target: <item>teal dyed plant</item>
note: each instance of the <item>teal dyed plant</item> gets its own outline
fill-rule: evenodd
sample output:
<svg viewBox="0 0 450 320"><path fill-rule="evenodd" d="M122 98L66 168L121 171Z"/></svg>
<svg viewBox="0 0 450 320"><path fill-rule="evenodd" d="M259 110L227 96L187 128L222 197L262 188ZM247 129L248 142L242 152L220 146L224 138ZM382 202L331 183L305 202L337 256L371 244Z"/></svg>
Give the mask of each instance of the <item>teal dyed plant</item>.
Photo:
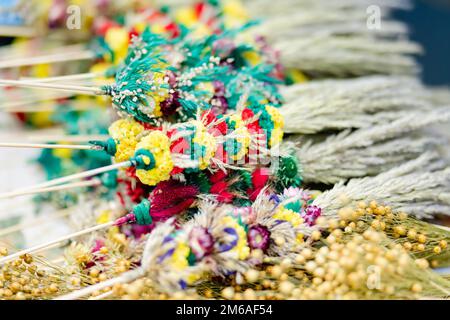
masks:
<svg viewBox="0 0 450 320"><path fill-rule="evenodd" d="M275 176L276 178L275 185L277 190L282 190L289 187L300 187L302 183L301 170L298 160L295 155L289 155L287 156L283 156L279 157L277 168Z"/></svg>
<svg viewBox="0 0 450 320"><path fill-rule="evenodd" d="M158 52L157 47L158 42L154 42L145 47L144 54L142 48L134 48L129 51L126 62L123 67L119 69L116 75L114 84L102 86L102 89L106 95L111 95L113 103L115 107L141 121L146 122L152 122L154 117L155 109L155 102L152 96L157 94L162 89L169 89L169 85L164 83L158 83L154 80L156 74L164 74L164 70L162 67L166 62ZM153 47L153 51L148 47Z"/></svg>
<svg viewBox="0 0 450 320"><path fill-rule="evenodd" d="M154 124L161 115L168 116L176 112L182 121L194 118L198 110L212 109L220 101L224 110L237 108L242 96L247 97L243 102L252 104L269 103L277 107L282 100L277 87L281 82L273 76L274 65L263 62L253 66L245 60L244 53L252 51L263 54L251 45L236 45L235 36L251 27L255 23L249 23L240 28L225 31L221 34L208 36L193 40L188 37L189 33L185 33L174 39L166 39L159 35L153 34L148 28L138 37L134 38L123 64L117 71L114 84L102 86L103 93L111 96L114 106L120 111L142 122Z"/></svg>

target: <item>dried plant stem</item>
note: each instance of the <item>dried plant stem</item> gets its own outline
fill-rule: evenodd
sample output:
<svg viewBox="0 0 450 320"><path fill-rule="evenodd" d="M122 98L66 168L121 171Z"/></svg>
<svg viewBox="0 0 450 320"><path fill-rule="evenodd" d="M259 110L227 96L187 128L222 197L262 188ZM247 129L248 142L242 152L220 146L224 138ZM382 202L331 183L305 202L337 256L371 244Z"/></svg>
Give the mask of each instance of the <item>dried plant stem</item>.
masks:
<svg viewBox="0 0 450 320"><path fill-rule="evenodd" d="M89 95L103 95L104 91L100 88L95 87L72 85L66 85L60 84L32 82L13 80L5 80L0 80L0 85L5 86L10 86L31 88L46 89L50 89L66 91L74 93Z"/></svg>
<svg viewBox="0 0 450 320"><path fill-rule="evenodd" d="M78 299L82 297L90 295L96 291L122 283L127 283L137 279L143 275L142 270L139 268L124 273L117 277L95 284L62 296L56 298L53 300L73 300Z"/></svg>
<svg viewBox="0 0 450 320"><path fill-rule="evenodd" d="M23 255L43 250L51 246L64 241L80 236L113 226L115 221L111 221L106 223L95 226L67 235L51 241L49 241L39 245L19 251L15 253L2 258L0 258L0 265L17 258Z"/></svg>
<svg viewBox="0 0 450 320"><path fill-rule="evenodd" d="M84 60L89 60L95 58L95 53L89 50L84 50L86 51L72 52L66 53L66 52L50 54L49 55L34 57L30 57L14 59L6 60L0 62L0 69L11 68L34 65L52 63L58 63L71 61Z"/></svg>
<svg viewBox="0 0 450 320"><path fill-rule="evenodd" d="M22 192L27 191L55 186L64 183L72 181L86 178L94 176L105 172L112 171L117 169L131 166L134 164L130 161L126 161L90 170L79 173L47 181L39 184L24 188L11 192L0 194L0 199L8 198Z"/></svg>
<svg viewBox="0 0 450 320"><path fill-rule="evenodd" d="M77 74L60 76L41 78L34 78L24 77L20 78L20 80L30 82L39 82L43 83L54 82L64 81L75 80L82 80L91 79L96 77L100 75L99 73L79 73L81 74Z"/></svg>
<svg viewBox="0 0 450 320"><path fill-rule="evenodd" d="M66 149L87 150L96 150L96 151L100 150L98 147L90 145L83 145L61 144L49 144L31 143L1 142L0 143L0 149L1 147L10 148L27 148L48 149Z"/></svg>
<svg viewBox="0 0 450 320"><path fill-rule="evenodd" d="M97 179L92 179L92 180L76 182L72 183L68 183L51 187L43 188L39 188L15 193L10 195L10 198L26 195L38 194L52 192L65 190L86 187L90 187L97 186L101 185L101 180Z"/></svg>

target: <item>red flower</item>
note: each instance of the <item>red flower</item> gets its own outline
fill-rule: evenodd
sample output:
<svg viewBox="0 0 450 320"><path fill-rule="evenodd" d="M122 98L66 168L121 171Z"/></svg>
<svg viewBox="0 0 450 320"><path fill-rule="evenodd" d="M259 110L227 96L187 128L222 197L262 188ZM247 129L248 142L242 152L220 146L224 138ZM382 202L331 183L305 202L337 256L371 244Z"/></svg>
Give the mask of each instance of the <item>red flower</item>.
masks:
<svg viewBox="0 0 450 320"><path fill-rule="evenodd" d="M155 189L151 193L149 197L151 204L151 210L150 210L152 218L157 221L166 219L172 216L180 213L189 208L194 202L199 191L196 186L185 185L175 180L170 180L159 183Z"/></svg>
<svg viewBox="0 0 450 320"><path fill-rule="evenodd" d="M227 189L228 186L226 182L224 181L219 181L217 182L211 186L210 191L211 194L218 194L223 190Z"/></svg>
<svg viewBox="0 0 450 320"><path fill-rule="evenodd" d="M245 121L253 117L254 117L254 112L250 109L246 108L242 111L241 116L244 121Z"/></svg>
<svg viewBox="0 0 450 320"><path fill-rule="evenodd" d="M247 123L246 127L250 132L251 133L259 133L261 130L261 128L257 119L252 122ZM254 112L250 109L247 109L247 108L243 110L241 115L243 120L246 121L247 121L251 119L255 116Z"/></svg>
<svg viewBox="0 0 450 320"><path fill-rule="evenodd" d="M133 166L130 167L125 170L127 171L125 171L127 176L132 178L136 178L136 168Z"/></svg>
<svg viewBox="0 0 450 320"><path fill-rule="evenodd" d="M231 193L227 191L221 191L217 196L217 201L224 203L231 203L233 201L234 197L235 196Z"/></svg>
<svg viewBox="0 0 450 320"><path fill-rule="evenodd" d="M130 42L133 37L134 36L138 36L139 34L135 28L134 27L129 31L128 36L129 34L129 38Z"/></svg>
<svg viewBox="0 0 450 320"><path fill-rule="evenodd" d="M222 170L220 170L210 176L209 179L211 183L215 183L219 182L223 180L227 177L227 173Z"/></svg>
<svg viewBox="0 0 450 320"><path fill-rule="evenodd" d="M165 30L170 33L170 37L173 38L174 38L178 37L181 33L179 26L176 23L172 22L165 26Z"/></svg>
<svg viewBox="0 0 450 320"><path fill-rule="evenodd" d="M184 168L176 167L174 167L171 172L170 174L171 176L182 173L184 170Z"/></svg>
<svg viewBox="0 0 450 320"><path fill-rule="evenodd" d="M160 127L158 127L151 124L139 121L137 122L139 123L143 126L145 130L160 130L161 132L162 128Z"/></svg>
<svg viewBox="0 0 450 320"><path fill-rule="evenodd" d="M204 124L207 125L212 123L212 122L216 121L217 118L216 117L211 110L206 110L201 114L201 118Z"/></svg>
<svg viewBox="0 0 450 320"><path fill-rule="evenodd" d="M270 172L268 168L259 168L254 171L252 175L252 181L253 187L248 189L247 192L251 201L255 201L255 200L265 186L269 178L269 174Z"/></svg>

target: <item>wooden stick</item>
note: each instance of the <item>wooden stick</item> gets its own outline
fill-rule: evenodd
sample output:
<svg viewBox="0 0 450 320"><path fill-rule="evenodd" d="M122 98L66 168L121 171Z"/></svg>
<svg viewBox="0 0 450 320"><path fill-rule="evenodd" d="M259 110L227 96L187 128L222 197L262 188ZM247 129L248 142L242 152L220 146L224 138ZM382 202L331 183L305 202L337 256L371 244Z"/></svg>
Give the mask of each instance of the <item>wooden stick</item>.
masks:
<svg viewBox="0 0 450 320"><path fill-rule="evenodd" d="M43 100L29 101L22 101L15 105L10 104L0 105L0 111L9 112L7 113L16 112L36 112L55 111L61 108L67 108L74 111L78 111L91 110L97 108L104 108L100 106L95 104L87 104L86 102L75 100L60 104L54 101L48 101L52 99L41 99ZM71 96L76 95L72 93ZM46 102L51 102L49 103L44 103ZM45 102L42 104L40 103Z"/></svg>
<svg viewBox="0 0 450 320"><path fill-rule="evenodd" d="M39 184L24 188L11 192L0 194L0 199L4 199L10 197L18 192L20 192L42 188L50 187L71 181L90 177L106 172L115 170L120 168L132 166L134 162L130 161L126 161L90 170L75 174L47 181Z"/></svg>
<svg viewBox="0 0 450 320"><path fill-rule="evenodd" d="M41 64L52 63L56 63L72 61L89 60L95 58L95 53L89 50L85 50L83 51L68 53L63 52L59 53L35 57L28 57L24 58L12 59L4 61L0 61L0 69L8 68L12 68L24 66L28 66Z"/></svg>
<svg viewBox="0 0 450 320"><path fill-rule="evenodd" d="M91 294L96 291L99 291L105 288L114 286L115 284L124 283L128 283L143 276L144 272L139 268L132 270L124 273L119 276L81 289L59 297L57 297L53 300L73 300L81 298Z"/></svg>
<svg viewBox="0 0 450 320"><path fill-rule="evenodd" d="M82 74L77 74L61 76L49 77L44 78L34 77L21 77L20 80L28 82L42 82L42 83L63 81L72 80L82 80L91 79L96 77L100 75L101 74L95 73L80 73Z"/></svg>
<svg viewBox="0 0 450 320"><path fill-rule="evenodd" d="M97 151L102 149L97 146L89 145L83 145L61 144L52 144L30 143L18 143L10 142L6 143L4 142L0 142L0 147L13 148L26 148L49 149L65 149L88 150L93 150Z"/></svg>
<svg viewBox="0 0 450 320"><path fill-rule="evenodd" d="M44 89L50 89L66 91L82 94L89 95L104 95L104 91L98 87L81 86L73 85L65 85L49 83L30 82L14 80L8 80L0 79L0 86L9 86L22 87Z"/></svg>
<svg viewBox="0 0 450 320"><path fill-rule="evenodd" d="M43 134L29 135L21 134L16 136L8 135L0 135L0 140L10 140L25 141L35 143L41 143L62 141L66 142L77 143L87 142L95 140L107 140L110 136L105 134L91 135L81 135L73 134L75 135L55 134ZM39 129L35 131L40 131Z"/></svg>
<svg viewBox="0 0 450 320"><path fill-rule="evenodd" d="M97 186L101 184L101 181L98 179L94 179L92 180L70 183L65 184L51 187L34 189L30 190L16 192L10 193L9 199L10 198L12 198L25 195L37 194L42 193L58 191L70 189L75 188L84 187Z"/></svg>
<svg viewBox="0 0 450 320"><path fill-rule="evenodd" d="M28 136L24 138L27 140L33 142L51 142L58 141L75 142L79 143L84 142L88 142L94 140L105 140L109 138L109 135L104 135L98 134L100 135L44 135Z"/></svg>
<svg viewBox="0 0 450 320"><path fill-rule="evenodd" d="M99 230L103 229L108 228L114 225L114 221L94 226L74 233L61 237L57 239L46 242L42 244L31 247L17 252L2 258L0 258L0 265L17 258L25 254L27 254L42 250L61 242L86 234Z"/></svg>
<svg viewBox="0 0 450 320"><path fill-rule="evenodd" d="M17 44L0 47L0 55L3 59L1 60L6 61L6 60L27 59L36 57L37 51L40 56L46 56L64 53L67 55L81 52L85 50L87 45L86 43L66 45L60 45L60 43L54 44L49 48L41 48L44 43L48 44L48 38L42 39L33 39L29 41L24 45L22 44L18 46Z"/></svg>

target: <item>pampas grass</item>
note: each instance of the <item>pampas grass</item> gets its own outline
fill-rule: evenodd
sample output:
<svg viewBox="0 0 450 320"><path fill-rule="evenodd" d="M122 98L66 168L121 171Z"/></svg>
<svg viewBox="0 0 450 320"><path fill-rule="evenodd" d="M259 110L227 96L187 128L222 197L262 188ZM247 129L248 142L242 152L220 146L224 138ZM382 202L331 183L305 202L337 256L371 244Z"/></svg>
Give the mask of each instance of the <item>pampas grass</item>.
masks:
<svg viewBox="0 0 450 320"><path fill-rule="evenodd" d="M413 78L386 76L368 76L355 79L314 81L280 88L286 103L279 109L285 120L284 130L288 133L312 134L327 130L341 130L345 129L369 127L373 125L388 122L410 113L414 110L425 112L433 108L433 104L429 100L429 92Z"/></svg>

